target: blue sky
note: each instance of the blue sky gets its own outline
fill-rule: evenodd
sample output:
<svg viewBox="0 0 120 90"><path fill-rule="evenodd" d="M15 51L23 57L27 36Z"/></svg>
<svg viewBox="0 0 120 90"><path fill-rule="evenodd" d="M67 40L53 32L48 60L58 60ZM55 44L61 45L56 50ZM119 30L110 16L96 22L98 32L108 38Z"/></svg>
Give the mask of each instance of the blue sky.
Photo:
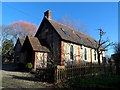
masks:
<svg viewBox="0 0 120 90"><path fill-rule="evenodd" d="M82 23L87 29L88 32L90 36L91 36L97 40L98 40L98 37L99 33L97 29L101 28L106 32L106 36L108 36L111 41L114 42L118 42L118 3L116 2L74 2L76 3L70 2L72 3L66 2L61 2L57 3L53 2L48 3L46 2L39 2L33 3L28 2L24 3L20 2L19 3L15 2L13 3L2 3L2 24L4 25L8 25L11 23L22 20L25 21L32 23L34 23L38 26L39 26L43 17L45 11L49 9L52 11L52 19L58 21L59 21L59 19L64 17L66 16L70 18L76 22ZM113 51L111 48L107 54L109 55L113 53Z"/></svg>

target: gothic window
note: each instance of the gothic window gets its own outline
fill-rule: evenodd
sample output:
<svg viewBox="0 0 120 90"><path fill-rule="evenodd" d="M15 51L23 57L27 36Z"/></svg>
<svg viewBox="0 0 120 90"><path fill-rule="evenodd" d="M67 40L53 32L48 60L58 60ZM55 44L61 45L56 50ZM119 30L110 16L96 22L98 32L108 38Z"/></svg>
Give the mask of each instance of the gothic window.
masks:
<svg viewBox="0 0 120 90"><path fill-rule="evenodd" d="M85 47L84 52L84 59L87 60L87 49Z"/></svg>
<svg viewBox="0 0 120 90"><path fill-rule="evenodd" d="M94 49L94 60L96 60L96 51Z"/></svg>
<svg viewBox="0 0 120 90"><path fill-rule="evenodd" d="M70 59L74 60L73 59L73 51L74 53L73 45L70 45Z"/></svg>

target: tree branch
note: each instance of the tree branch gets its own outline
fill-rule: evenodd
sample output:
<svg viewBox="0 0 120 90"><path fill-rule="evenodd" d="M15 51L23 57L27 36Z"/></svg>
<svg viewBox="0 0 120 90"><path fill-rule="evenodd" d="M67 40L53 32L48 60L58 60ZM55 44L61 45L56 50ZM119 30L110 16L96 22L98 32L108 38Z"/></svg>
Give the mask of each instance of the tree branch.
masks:
<svg viewBox="0 0 120 90"><path fill-rule="evenodd" d="M99 45L101 46L107 42L109 41L107 40L106 40Z"/></svg>
<svg viewBox="0 0 120 90"><path fill-rule="evenodd" d="M110 43L103 48L107 48L109 46L113 45L113 42Z"/></svg>

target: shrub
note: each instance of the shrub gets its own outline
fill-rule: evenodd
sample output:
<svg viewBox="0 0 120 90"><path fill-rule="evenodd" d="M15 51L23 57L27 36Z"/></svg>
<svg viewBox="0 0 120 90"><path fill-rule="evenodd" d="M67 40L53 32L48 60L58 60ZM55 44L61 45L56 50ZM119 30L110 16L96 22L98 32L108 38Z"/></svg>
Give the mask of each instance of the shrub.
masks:
<svg viewBox="0 0 120 90"><path fill-rule="evenodd" d="M31 70L33 66L32 63L27 63L26 66L27 69Z"/></svg>

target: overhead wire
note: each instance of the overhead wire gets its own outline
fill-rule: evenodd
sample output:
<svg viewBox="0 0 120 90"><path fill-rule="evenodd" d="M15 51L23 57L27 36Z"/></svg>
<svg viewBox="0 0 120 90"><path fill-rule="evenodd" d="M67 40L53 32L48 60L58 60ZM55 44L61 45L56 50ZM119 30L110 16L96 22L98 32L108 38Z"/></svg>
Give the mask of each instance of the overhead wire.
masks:
<svg viewBox="0 0 120 90"><path fill-rule="evenodd" d="M19 12L25 15L33 18L37 20L40 20L40 18L36 16L34 16L21 10L11 6L6 4L2 5L5 6L15 10L18 12Z"/></svg>

